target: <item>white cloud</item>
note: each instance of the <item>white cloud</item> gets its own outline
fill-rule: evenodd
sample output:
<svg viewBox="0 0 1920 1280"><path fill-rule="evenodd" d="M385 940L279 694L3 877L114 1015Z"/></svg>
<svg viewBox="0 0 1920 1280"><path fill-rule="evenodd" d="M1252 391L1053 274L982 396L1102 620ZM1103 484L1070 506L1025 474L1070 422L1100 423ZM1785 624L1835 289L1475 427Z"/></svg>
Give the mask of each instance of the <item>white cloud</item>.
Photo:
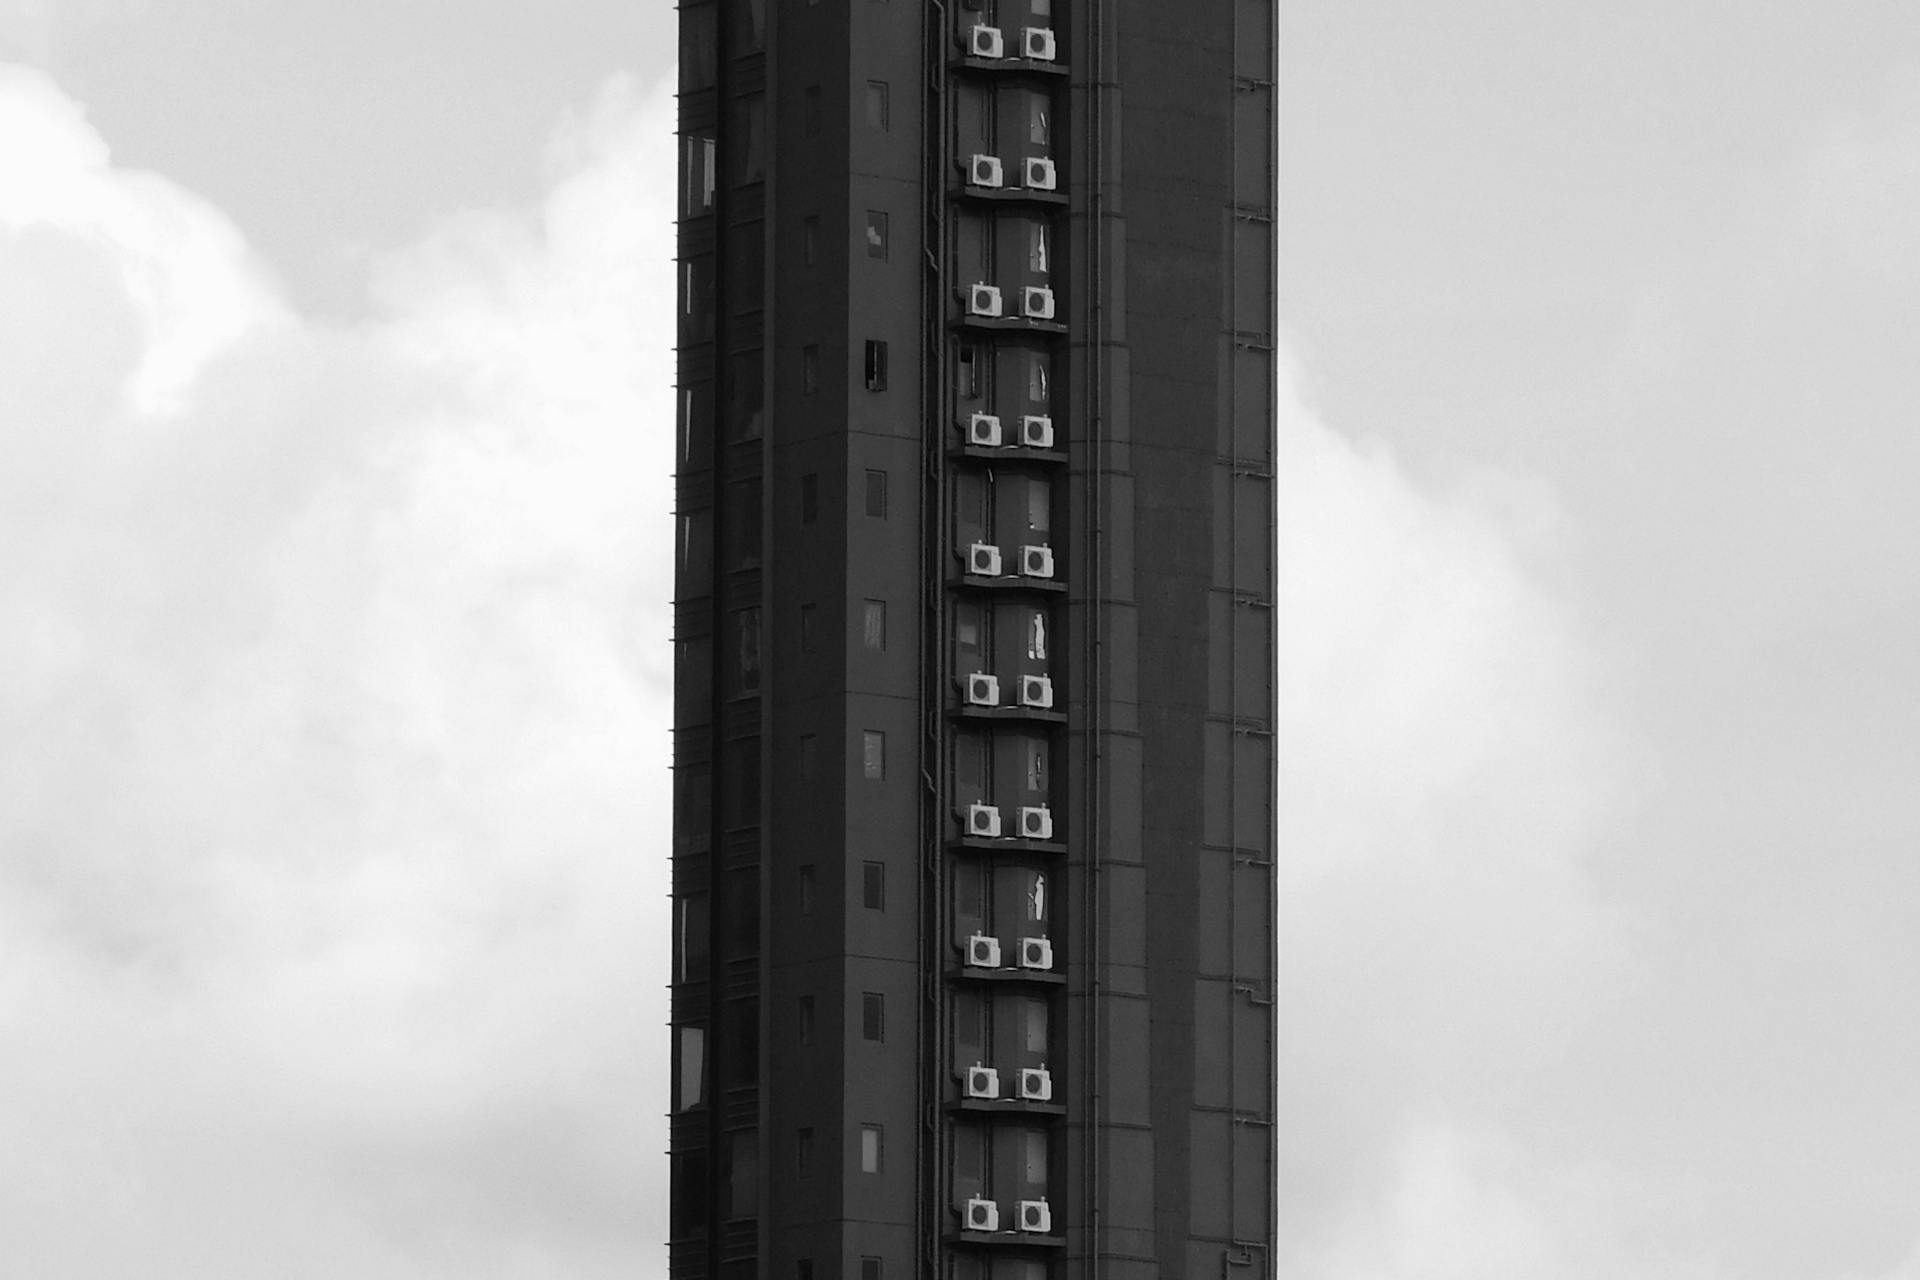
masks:
<svg viewBox="0 0 1920 1280"><path fill-rule="evenodd" d="M671 96L617 83L555 143L550 190L535 214L464 214L380 268L378 320L330 328L294 316L225 217L162 177L117 170L79 108L37 72L0 72L0 135L7 165L38 176L0 196L0 279L33 286L0 293L0 330L36 336L34 367L0 373L0 445L17 464L0 484L1 585L15 621L0 636L0 938L0 1041L31 1052L0 1054L0 1270L39 1277L627 1275L666 1232L646 1190L663 1191L657 1079L665 1072L659 928L667 851L642 822L665 807L671 460L671 184Z"/></svg>

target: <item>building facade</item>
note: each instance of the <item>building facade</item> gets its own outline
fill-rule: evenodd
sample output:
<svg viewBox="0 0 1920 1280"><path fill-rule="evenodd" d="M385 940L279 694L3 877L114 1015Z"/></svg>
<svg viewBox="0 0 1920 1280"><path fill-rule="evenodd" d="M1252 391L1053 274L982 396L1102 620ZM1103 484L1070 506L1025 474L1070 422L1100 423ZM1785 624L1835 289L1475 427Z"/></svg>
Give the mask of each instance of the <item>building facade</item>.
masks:
<svg viewBox="0 0 1920 1280"><path fill-rule="evenodd" d="M671 1263L673 1276L801 1280L1163 1280L1272 1275L1275 1222L1274 514L1275 0L683 0L680 176Z"/></svg>

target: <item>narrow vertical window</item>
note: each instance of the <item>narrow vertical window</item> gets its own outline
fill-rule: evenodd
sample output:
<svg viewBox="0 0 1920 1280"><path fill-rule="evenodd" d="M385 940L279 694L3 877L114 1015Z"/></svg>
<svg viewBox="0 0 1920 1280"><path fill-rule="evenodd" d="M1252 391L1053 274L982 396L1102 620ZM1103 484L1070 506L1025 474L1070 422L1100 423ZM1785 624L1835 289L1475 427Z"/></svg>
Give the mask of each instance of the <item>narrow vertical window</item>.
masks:
<svg viewBox="0 0 1920 1280"><path fill-rule="evenodd" d="M803 396L813 396L819 391L820 355L818 344L810 344L803 347L801 353L801 388Z"/></svg>
<svg viewBox="0 0 1920 1280"><path fill-rule="evenodd" d="M883 470L870 470L865 471L865 512L868 517L873 518L885 519L888 513L887 490L887 473Z"/></svg>
<svg viewBox="0 0 1920 1280"><path fill-rule="evenodd" d="M797 1259L796 1264L795 1280L815 1280L814 1266L812 1259ZM809 0L809 4L816 4L818 0Z"/></svg>
<svg viewBox="0 0 1920 1280"><path fill-rule="evenodd" d="M799 625L801 652L815 652L817 639L817 606L810 603L803 603L800 608Z"/></svg>
<svg viewBox="0 0 1920 1280"><path fill-rule="evenodd" d="M881 1259L877 1257L865 1256L861 1260L860 1280L883 1280L883 1273Z"/></svg>
<svg viewBox="0 0 1920 1280"><path fill-rule="evenodd" d="M744 695L757 694L760 688L761 656L761 611L756 607L738 611L736 615L738 689Z"/></svg>
<svg viewBox="0 0 1920 1280"><path fill-rule="evenodd" d="M957 360L958 373L956 391L963 398L972 398L980 395L978 349L973 343L960 343Z"/></svg>
<svg viewBox="0 0 1920 1280"><path fill-rule="evenodd" d="M814 1130L808 1126L798 1129L796 1136L796 1173L799 1178L806 1178L811 1175L814 1138ZM811 1273L811 1263L805 1263L805 1271Z"/></svg>
<svg viewBox="0 0 1920 1280"><path fill-rule="evenodd" d="M818 478L816 473L806 473L801 476L800 490L801 524L814 524L818 516Z"/></svg>
<svg viewBox="0 0 1920 1280"><path fill-rule="evenodd" d="M800 1044L804 1046L813 1044L815 1009L814 997L810 995L802 995L798 1002L798 1039Z"/></svg>
<svg viewBox="0 0 1920 1280"><path fill-rule="evenodd" d="M810 266L816 263L819 237L819 218L815 216L805 216L802 221L802 264Z"/></svg>
<svg viewBox="0 0 1920 1280"><path fill-rule="evenodd" d="M731 1134L729 1144L728 1217L739 1218L751 1216L757 1212L757 1177L758 1151L757 1132L749 1130Z"/></svg>
<svg viewBox="0 0 1920 1280"><path fill-rule="evenodd" d="M884 601L867 599L864 603L863 632L863 643L868 650L884 651L886 647L886 606Z"/></svg>
<svg viewBox="0 0 1920 1280"><path fill-rule="evenodd" d="M869 780L885 780L885 733L880 731L866 730L863 734L863 776Z"/></svg>
<svg viewBox="0 0 1920 1280"><path fill-rule="evenodd" d="M884 1042L884 997L882 993L864 992L862 996L862 1029L863 1039L872 1042Z"/></svg>
<svg viewBox="0 0 1920 1280"><path fill-rule="evenodd" d="M1039 147L1047 147L1050 143L1049 103L1046 95L1034 94L1029 98L1029 141Z"/></svg>
<svg viewBox="0 0 1920 1280"><path fill-rule="evenodd" d="M817 135L820 130L821 92L818 85L805 87L802 96L802 119L803 135L810 137Z"/></svg>
<svg viewBox="0 0 1920 1280"><path fill-rule="evenodd" d="M801 866L798 870L798 900L800 912L804 915L810 915L814 912L815 894L815 868L810 864Z"/></svg>
<svg viewBox="0 0 1920 1280"><path fill-rule="evenodd" d="M1029 366L1029 400L1036 405L1046 405L1049 400L1049 376L1044 356L1035 354Z"/></svg>
<svg viewBox="0 0 1920 1280"><path fill-rule="evenodd" d="M875 392L885 390L887 383L887 345L885 341L868 339L865 343L864 377L866 389Z"/></svg>
<svg viewBox="0 0 1920 1280"><path fill-rule="evenodd" d="M863 1124L860 1131L861 1158L861 1169L863 1173L877 1174L881 1171L883 1158L882 1126Z"/></svg>
<svg viewBox="0 0 1920 1280"><path fill-rule="evenodd" d="M765 173L765 113L764 94L752 94L735 100L732 136L735 143L735 171L733 178L736 186L762 181Z"/></svg>
<svg viewBox="0 0 1920 1280"><path fill-rule="evenodd" d="M865 94L866 122L869 127L881 131L890 130L889 87L885 81L867 81Z"/></svg>
<svg viewBox="0 0 1920 1280"><path fill-rule="evenodd" d="M1031 479L1028 484L1028 524L1034 533L1044 535L1050 531L1051 489L1045 480Z"/></svg>
<svg viewBox="0 0 1920 1280"><path fill-rule="evenodd" d="M884 863L868 861L863 864L863 900L865 908L872 910L885 910L885 874L886 868Z"/></svg>
<svg viewBox="0 0 1920 1280"><path fill-rule="evenodd" d="M1045 275L1049 270L1049 234L1047 225L1043 222L1036 222L1030 225L1029 269L1036 274Z"/></svg>
<svg viewBox="0 0 1920 1280"><path fill-rule="evenodd" d="M805 734L800 737L798 744L798 768L800 778L804 781L811 781L817 776L817 735Z"/></svg>
<svg viewBox="0 0 1920 1280"><path fill-rule="evenodd" d="M1036 793L1044 793L1046 789L1046 749L1044 743L1035 741L1030 745L1027 756L1026 784L1029 791Z"/></svg>
<svg viewBox="0 0 1920 1280"><path fill-rule="evenodd" d="M888 215L883 211L867 210L865 236L868 257L884 260L888 257L888 238L889 234Z"/></svg>
<svg viewBox="0 0 1920 1280"><path fill-rule="evenodd" d="M698 1107L704 1101L705 1055L705 1031L703 1027L687 1026L679 1028L679 1050L678 1059L679 1083L677 1110L685 1111Z"/></svg>

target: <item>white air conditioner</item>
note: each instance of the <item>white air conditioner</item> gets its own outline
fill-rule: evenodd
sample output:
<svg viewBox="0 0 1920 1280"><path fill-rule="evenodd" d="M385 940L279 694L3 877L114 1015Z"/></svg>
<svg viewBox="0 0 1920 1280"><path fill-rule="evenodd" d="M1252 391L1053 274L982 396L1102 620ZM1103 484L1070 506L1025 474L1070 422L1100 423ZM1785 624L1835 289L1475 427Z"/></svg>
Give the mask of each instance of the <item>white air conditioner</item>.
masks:
<svg viewBox="0 0 1920 1280"><path fill-rule="evenodd" d="M1052 61L1056 60L1056 44L1054 32L1050 28L1038 27L1027 27L1022 30L1021 56L1029 59Z"/></svg>
<svg viewBox="0 0 1920 1280"><path fill-rule="evenodd" d="M1000 705L1000 694L999 681L995 675L987 673L970 673L962 681L966 701L968 705L993 707Z"/></svg>
<svg viewBox="0 0 1920 1280"><path fill-rule="evenodd" d="M969 806L966 812L966 834L972 837L999 838L1001 833L1001 819L997 806L976 803Z"/></svg>
<svg viewBox="0 0 1920 1280"><path fill-rule="evenodd" d="M1002 575L1002 560L1000 550L996 545L983 543L972 543L969 548L967 558L967 570L970 575L997 577Z"/></svg>
<svg viewBox="0 0 1920 1280"><path fill-rule="evenodd" d="M1026 576L1037 578L1052 578L1054 574L1054 561L1051 547L1043 545L1024 545L1021 549L1021 573Z"/></svg>
<svg viewBox="0 0 1920 1280"><path fill-rule="evenodd" d="M1001 953L999 940L993 936L981 934L973 934L968 937L966 951L966 964L971 967L998 969L1001 965Z"/></svg>
<svg viewBox="0 0 1920 1280"><path fill-rule="evenodd" d="M1019 966L1026 969L1041 970L1050 970L1053 966L1053 952L1050 939L1043 937L1022 938L1019 943ZM994 944L996 956L998 947L997 940L991 940Z"/></svg>
<svg viewBox="0 0 1920 1280"><path fill-rule="evenodd" d="M984 283L974 283L965 290L964 297L968 314L972 316L993 318L1000 317L1003 313L1001 292L999 287Z"/></svg>
<svg viewBox="0 0 1920 1280"><path fill-rule="evenodd" d="M1053 707L1053 690L1050 678L1043 675L1021 675L1019 685L1019 703L1023 706L1045 709Z"/></svg>
<svg viewBox="0 0 1920 1280"><path fill-rule="evenodd" d="M1051 417L1044 415L1023 415L1021 423L1021 439L1023 445L1034 448L1051 449L1054 444L1055 435Z"/></svg>
<svg viewBox="0 0 1920 1280"><path fill-rule="evenodd" d="M1001 31L997 28L980 23L968 29L965 35L965 46L971 56L982 58L1000 58L1004 56L1004 43Z"/></svg>
<svg viewBox="0 0 1920 1280"><path fill-rule="evenodd" d="M1018 1227L1023 1232L1046 1234L1051 1232L1051 1217L1048 1202L1044 1200L1023 1200L1019 1202Z"/></svg>
<svg viewBox="0 0 1920 1280"><path fill-rule="evenodd" d="M1045 191L1056 190L1056 172L1053 160L1047 157L1029 156L1024 159L1023 185L1029 189Z"/></svg>
<svg viewBox="0 0 1920 1280"><path fill-rule="evenodd" d="M966 1203L963 1217L964 1229L968 1231L995 1232L999 1231L999 1217L997 1204L993 1201L977 1198L969 1198Z"/></svg>
<svg viewBox="0 0 1920 1280"><path fill-rule="evenodd" d="M1050 808L1043 806L1022 806L1019 811L1019 831L1022 838L1044 840L1052 839L1053 829Z"/></svg>
<svg viewBox="0 0 1920 1280"><path fill-rule="evenodd" d="M984 413L973 413L964 425L967 435L967 443L974 446L997 447L1001 445L1003 440L1002 425L1000 418L996 415Z"/></svg>
<svg viewBox="0 0 1920 1280"><path fill-rule="evenodd" d="M1018 1085L1019 1095L1022 1100L1045 1102L1052 1100L1053 1093L1050 1072L1044 1068L1029 1068L1020 1069Z"/></svg>
<svg viewBox="0 0 1920 1280"><path fill-rule="evenodd" d="M1000 1097L999 1073L995 1068L982 1065L976 1065L966 1069L964 1085L966 1097L972 1099L994 1100ZM1023 1089L1026 1083L1023 1073L1022 1083Z"/></svg>
<svg viewBox="0 0 1920 1280"><path fill-rule="evenodd" d="M972 154L966 164L967 181L969 185L988 188L1001 188L1004 182L1002 161L998 156L987 154Z"/></svg>
<svg viewBox="0 0 1920 1280"><path fill-rule="evenodd" d="M1022 315L1029 319L1052 320L1055 314L1055 303L1053 291L1047 286L1025 286L1022 291L1021 304Z"/></svg>

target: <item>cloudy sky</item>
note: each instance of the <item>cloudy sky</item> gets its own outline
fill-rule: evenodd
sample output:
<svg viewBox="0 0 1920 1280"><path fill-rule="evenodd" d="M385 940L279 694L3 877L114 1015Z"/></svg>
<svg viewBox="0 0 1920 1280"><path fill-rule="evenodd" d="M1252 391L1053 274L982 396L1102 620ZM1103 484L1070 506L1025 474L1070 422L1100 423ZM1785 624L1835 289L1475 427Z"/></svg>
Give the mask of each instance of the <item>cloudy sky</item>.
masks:
<svg viewBox="0 0 1920 1280"><path fill-rule="evenodd" d="M0 1273L44 1280L581 1280L663 1274L663 866L670 402L671 9L647 0L0 0L0 886ZM1919 484L1920 10L1854 0L1707 3L1286 0L1283 195L1283 1223L1289 1280L1920 1280L1920 734L1920 592L1906 533Z"/></svg>

